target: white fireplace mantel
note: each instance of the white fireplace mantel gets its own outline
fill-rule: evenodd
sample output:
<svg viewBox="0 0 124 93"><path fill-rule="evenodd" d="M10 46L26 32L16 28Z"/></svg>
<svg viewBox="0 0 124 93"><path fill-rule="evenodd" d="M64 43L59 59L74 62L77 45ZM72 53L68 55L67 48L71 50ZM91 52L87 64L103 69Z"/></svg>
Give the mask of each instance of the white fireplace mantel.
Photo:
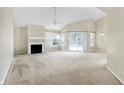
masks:
<svg viewBox="0 0 124 93"><path fill-rule="evenodd" d="M44 51L44 43L42 42L28 42L28 54L31 54L31 45L35 45L38 44L36 45L40 44L38 45L42 44L42 54Z"/></svg>

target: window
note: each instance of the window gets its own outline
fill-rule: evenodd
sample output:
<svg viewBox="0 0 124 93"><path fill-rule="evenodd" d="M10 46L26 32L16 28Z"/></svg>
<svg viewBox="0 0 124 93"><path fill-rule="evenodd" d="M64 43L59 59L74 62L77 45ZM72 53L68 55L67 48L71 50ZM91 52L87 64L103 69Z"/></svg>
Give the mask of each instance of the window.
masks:
<svg viewBox="0 0 124 93"><path fill-rule="evenodd" d="M59 33L53 33L53 46L59 46L60 44L60 37Z"/></svg>
<svg viewBox="0 0 124 93"><path fill-rule="evenodd" d="M95 33L91 32L93 33L90 33L90 47L95 47Z"/></svg>
<svg viewBox="0 0 124 93"><path fill-rule="evenodd" d="M68 47L70 51L83 51L83 32L69 32L68 35Z"/></svg>

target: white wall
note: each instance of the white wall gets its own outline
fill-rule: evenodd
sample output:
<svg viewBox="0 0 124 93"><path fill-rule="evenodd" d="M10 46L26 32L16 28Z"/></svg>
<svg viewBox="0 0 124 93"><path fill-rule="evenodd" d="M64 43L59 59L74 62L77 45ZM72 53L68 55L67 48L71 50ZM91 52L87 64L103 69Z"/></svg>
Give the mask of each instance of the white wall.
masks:
<svg viewBox="0 0 124 93"><path fill-rule="evenodd" d="M107 39L108 25L108 20L107 16L105 16L99 19L94 22L95 26L96 34L96 47L97 51L102 52L107 52ZM102 33L105 35L100 35Z"/></svg>
<svg viewBox="0 0 124 93"><path fill-rule="evenodd" d="M12 62L13 56L13 17L11 8L0 8L0 84L3 84L6 77L8 71Z"/></svg>
<svg viewBox="0 0 124 93"><path fill-rule="evenodd" d="M14 30L14 55L23 53L27 53L28 43L28 39L27 28L25 27L15 27Z"/></svg>
<svg viewBox="0 0 124 93"><path fill-rule="evenodd" d="M108 67L121 79L124 83L124 8L116 8L114 9L109 13L108 18L108 59L107 57Z"/></svg>

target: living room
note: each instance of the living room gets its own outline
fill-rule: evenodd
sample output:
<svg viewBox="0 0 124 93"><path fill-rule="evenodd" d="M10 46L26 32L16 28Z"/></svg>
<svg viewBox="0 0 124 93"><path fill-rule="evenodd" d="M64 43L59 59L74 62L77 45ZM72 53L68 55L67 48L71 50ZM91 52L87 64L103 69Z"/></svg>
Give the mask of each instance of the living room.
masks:
<svg viewBox="0 0 124 93"><path fill-rule="evenodd" d="M119 59L117 58L120 54L115 50L119 48L123 48L117 45L121 45L121 43L116 43L123 37L120 31L118 38L115 32L112 32L117 29L123 30L123 26L119 25L122 22L120 18L123 14L122 12L124 9L122 8L86 7L33 7L35 8L27 7L20 7L4 8L0 7L0 13L2 14L0 18L1 22L0 32L1 42L0 57L1 61L0 70L0 78L1 84L20 85L24 84L29 85L57 85L55 84L62 85L119 85L123 84L123 74L120 70L124 67L121 64L121 60L119 64L115 62ZM115 20L118 23L113 24ZM118 20L114 19L118 16Z"/></svg>

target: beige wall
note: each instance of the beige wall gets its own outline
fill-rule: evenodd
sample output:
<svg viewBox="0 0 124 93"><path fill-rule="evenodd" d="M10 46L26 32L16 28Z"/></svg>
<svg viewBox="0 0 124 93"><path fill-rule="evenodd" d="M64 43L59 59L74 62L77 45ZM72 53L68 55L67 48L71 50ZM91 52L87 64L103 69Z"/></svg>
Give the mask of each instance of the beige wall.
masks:
<svg viewBox="0 0 124 93"><path fill-rule="evenodd" d="M15 54L27 53L28 44L28 40L27 29L26 27L15 27L14 30L14 54L17 55Z"/></svg>
<svg viewBox="0 0 124 93"><path fill-rule="evenodd" d="M121 79L124 83L124 8L116 8L114 9L109 13L108 18L108 28L109 26L108 31L108 57L107 59L108 63L108 67Z"/></svg>
<svg viewBox="0 0 124 93"><path fill-rule="evenodd" d="M97 51L102 52L106 52L107 50L107 39L108 25L108 20L107 16L105 16L99 19L94 22L95 26L96 34L96 47ZM102 33L105 35L100 35Z"/></svg>
<svg viewBox="0 0 124 93"><path fill-rule="evenodd" d="M61 47L61 51L68 51L68 33L66 32L61 32L60 34L64 36L64 43Z"/></svg>
<svg viewBox="0 0 124 93"><path fill-rule="evenodd" d="M28 27L28 31L29 35L27 36L32 37L42 37L42 41L44 42L44 52L48 52L61 50L60 49L60 47L53 47L52 43L53 43L52 39L53 37L53 33L59 33L59 31L45 29L43 26L31 25L29 25Z"/></svg>
<svg viewBox="0 0 124 93"><path fill-rule="evenodd" d="M67 37L69 31L80 31L85 32L84 35L84 51L89 51L89 52L95 49L93 47L92 49L88 47L88 43L87 43L89 39L88 38L88 32L95 32L94 27L94 22L91 20L83 20L85 21L80 21L69 24L64 27L62 31L62 34L64 34L64 46L61 46L61 50L66 51L68 50L68 37L67 39L68 35ZM51 38L52 38L52 33L59 33L60 31L49 30L44 28L43 26L32 25L28 25L27 27L28 33L28 40L30 36L31 37L41 37L45 39L41 41L45 42L43 43L45 44L45 48L44 46L46 52L51 51L56 51L60 50L60 47L53 47L52 43L52 39L48 39ZM25 33L23 33L24 31L21 32L21 30L25 30L26 29L16 29L18 30L15 34L17 35L15 36L17 39L14 41L16 42L15 47L16 54L21 53L22 51L22 53L26 51L26 43L25 41L27 40L24 40L26 37L23 34L27 34ZM22 35L23 35L22 37L25 37L23 40L20 41L21 42L25 43L22 46L22 43L19 43L17 41L21 40L18 38L21 37L21 36Z"/></svg>
<svg viewBox="0 0 124 93"><path fill-rule="evenodd" d="M32 25L28 25L28 27L29 35L28 33L29 37L44 37L44 34L45 30L43 26Z"/></svg>
<svg viewBox="0 0 124 93"><path fill-rule="evenodd" d="M60 50L60 46L53 46L53 34L57 34L55 33L59 34L61 33L54 31L51 32L50 30L46 30L45 35L45 52L58 51Z"/></svg>
<svg viewBox="0 0 124 93"><path fill-rule="evenodd" d="M8 71L12 62L13 58L13 17L11 8L0 8L0 84L3 84L6 77Z"/></svg>
<svg viewBox="0 0 124 93"><path fill-rule="evenodd" d="M53 44L52 37L53 39L53 34L56 33L60 33L60 31L50 30L46 29L42 26L34 25L29 25L26 27L15 27L14 36L14 51L15 55L18 54L24 53L28 53L28 42L37 42L42 41L44 44L44 52L56 51L60 50L60 46L53 47L52 42ZM39 37L38 38L40 37L42 39L37 39L35 38ZM34 39L33 39L29 38L32 37L36 39Z"/></svg>
<svg viewBox="0 0 124 93"><path fill-rule="evenodd" d="M63 28L63 31L95 31L94 28L94 24L92 20L84 20L82 21L75 22L67 25Z"/></svg>

